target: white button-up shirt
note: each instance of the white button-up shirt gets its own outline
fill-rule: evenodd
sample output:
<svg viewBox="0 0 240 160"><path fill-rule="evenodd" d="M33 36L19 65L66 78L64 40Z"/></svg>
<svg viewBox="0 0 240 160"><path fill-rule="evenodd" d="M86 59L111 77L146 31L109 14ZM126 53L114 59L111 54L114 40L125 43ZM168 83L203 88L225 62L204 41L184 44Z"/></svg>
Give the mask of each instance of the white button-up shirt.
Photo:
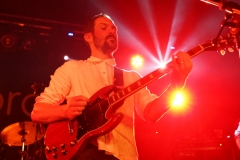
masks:
<svg viewBox="0 0 240 160"><path fill-rule="evenodd" d="M102 88L109 85L113 85L114 69L115 64L115 60L113 59L102 60L92 56L86 60L82 60L76 61L72 60L65 63L60 67L56 70L53 76L51 76L51 80L49 85L40 96L36 98L36 102L42 102L49 103L55 105L60 105L64 100L74 96L81 95L89 98L96 92ZM107 134L98 138L98 149L104 150L108 153L112 154L121 160L137 160L138 156L134 134L134 108L137 112L143 119L143 113L145 108L147 104L157 98L157 96L149 92L145 86L144 88L132 95L127 98L122 106L118 108L116 112L121 112L124 116L123 120L119 123L117 127ZM141 78L137 72L131 71L127 71L123 70L124 87L128 86L136 81Z"/></svg>

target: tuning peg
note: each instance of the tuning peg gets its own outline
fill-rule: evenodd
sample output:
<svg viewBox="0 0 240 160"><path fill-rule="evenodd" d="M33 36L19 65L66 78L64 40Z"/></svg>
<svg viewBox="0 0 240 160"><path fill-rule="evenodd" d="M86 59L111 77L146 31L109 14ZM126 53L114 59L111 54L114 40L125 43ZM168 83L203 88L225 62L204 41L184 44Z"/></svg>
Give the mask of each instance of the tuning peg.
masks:
<svg viewBox="0 0 240 160"><path fill-rule="evenodd" d="M220 49L220 53L223 57L224 56L226 52L223 48L221 51Z"/></svg>
<svg viewBox="0 0 240 160"><path fill-rule="evenodd" d="M230 48L229 46L228 51L232 53L233 51L234 53L234 50L231 46Z"/></svg>
<svg viewBox="0 0 240 160"><path fill-rule="evenodd" d="M233 51L234 53L234 49L231 47L226 48L228 49L224 48L219 49L220 54L224 56L226 53L226 51L228 51L232 53Z"/></svg>

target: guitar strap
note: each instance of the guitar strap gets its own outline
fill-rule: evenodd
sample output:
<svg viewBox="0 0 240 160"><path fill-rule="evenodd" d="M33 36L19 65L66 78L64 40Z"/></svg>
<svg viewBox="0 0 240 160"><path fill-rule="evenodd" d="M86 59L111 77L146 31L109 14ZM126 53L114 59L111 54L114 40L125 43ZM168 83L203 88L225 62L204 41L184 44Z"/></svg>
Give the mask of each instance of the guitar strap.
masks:
<svg viewBox="0 0 240 160"><path fill-rule="evenodd" d="M123 70L118 68L115 66L114 69L114 83L113 81L114 84L118 89L123 88L123 83L124 85L123 78Z"/></svg>

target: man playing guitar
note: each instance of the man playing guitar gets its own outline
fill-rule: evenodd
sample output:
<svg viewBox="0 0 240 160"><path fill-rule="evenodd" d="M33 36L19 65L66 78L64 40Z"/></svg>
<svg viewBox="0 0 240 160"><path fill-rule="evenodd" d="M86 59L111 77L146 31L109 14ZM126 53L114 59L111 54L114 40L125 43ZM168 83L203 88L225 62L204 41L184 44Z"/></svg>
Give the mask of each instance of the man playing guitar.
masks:
<svg viewBox="0 0 240 160"><path fill-rule="evenodd" d="M34 122L49 123L49 124L63 120L73 120L82 115L92 102L90 97L100 90L99 95L103 92L101 88L114 84L114 69L116 64L113 55L118 47L118 39L117 28L112 19L107 14L98 14L87 24L84 38L91 50L91 56L86 60L71 60L65 63L55 71L54 75L51 76L51 80L49 85L40 96L38 96L32 112L31 117ZM128 87L110 100L114 101L116 98L123 97L124 100L119 107L115 109L115 113L122 113L123 117L116 126L103 135L99 136L87 144L81 152L81 153L71 159L88 160L86 159L103 160L137 160L138 156L134 133L134 110L145 120L151 122L155 122L171 108L167 104L167 99L173 90L184 87L186 80L192 68L192 62L189 55L184 52L179 52L172 57L172 84L159 96L150 93L148 89L144 87L127 97L127 91L131 92L132 88ZM138 81L141 77L137 72L122 70L123 86L126 87L137 81L135 84L141 86L141 81ZM60 105L66 99L68 104ZM70 152L64 151L62 153L66 155ZM55 158L61 155L54 154ZM92 118L95 119L94 112ZM107 116L111 117L112 113ZM98 96L102 98L104 96ZM107 126L105 124L103 128Z"/></svg>

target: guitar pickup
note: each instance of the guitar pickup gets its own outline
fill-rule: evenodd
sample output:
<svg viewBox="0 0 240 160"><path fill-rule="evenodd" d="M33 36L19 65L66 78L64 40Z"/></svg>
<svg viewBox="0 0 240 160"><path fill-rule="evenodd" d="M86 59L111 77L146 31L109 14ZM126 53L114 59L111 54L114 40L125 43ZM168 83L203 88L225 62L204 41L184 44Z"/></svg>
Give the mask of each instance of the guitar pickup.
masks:
<svg viewBox="0 0 240 160"><path fill-rule="evenodd" d="M69 120L68 125L69 133L72 134L73 134L74 131L72 122L70 121Z"/></svg>

